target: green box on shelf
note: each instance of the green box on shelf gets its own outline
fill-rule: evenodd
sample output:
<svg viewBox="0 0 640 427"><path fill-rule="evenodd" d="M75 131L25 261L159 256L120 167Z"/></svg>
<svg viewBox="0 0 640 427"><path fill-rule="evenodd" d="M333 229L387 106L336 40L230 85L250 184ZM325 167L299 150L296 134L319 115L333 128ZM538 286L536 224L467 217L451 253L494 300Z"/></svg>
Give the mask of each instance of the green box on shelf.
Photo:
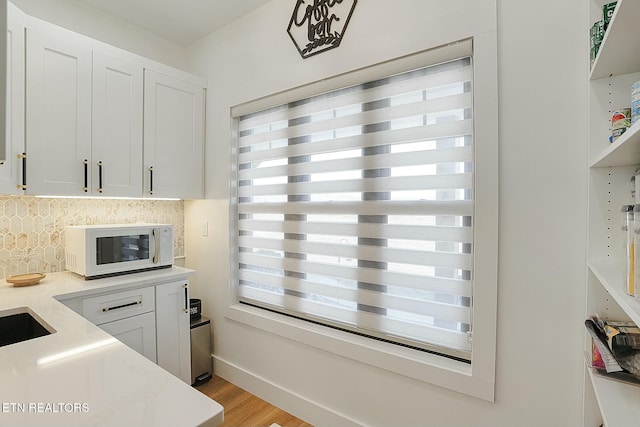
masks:
<svg viewBox="0 0 640 427"><path fill-rule="evenodd" d="M593 48L597 46L599 47L601 43L604 36L603 21L598 21L593 24L590 30L590 47Z"/></svg>
<svg viewBox="0 0 640 427"><path fill-rule="evenodd" d="M603 5L603 29L605 32L608 27L610 21L615 9L617 1L614 1Z"/></svg>
<svg viewBox="0 0 640 427"><path fill-rule="evenodd" d="M593 65L604 36L603 21L601 20L594 23L590 30L590 62L591 66Z"/></svg>
<svg viewBox="0 0 640 427"><path fill-rule="evenodd" d="M590 49L590 64L592 68L594 63L598 52L599 46L595 46Z"/></svg>

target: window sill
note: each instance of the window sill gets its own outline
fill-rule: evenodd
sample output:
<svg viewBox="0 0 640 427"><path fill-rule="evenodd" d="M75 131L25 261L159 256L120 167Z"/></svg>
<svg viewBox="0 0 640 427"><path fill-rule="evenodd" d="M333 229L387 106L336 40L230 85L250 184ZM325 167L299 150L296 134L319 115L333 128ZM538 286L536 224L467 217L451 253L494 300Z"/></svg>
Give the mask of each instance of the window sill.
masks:
<svg viewBox="0 0 640 427"><path fill-rule="evenodd" d="M290 339L300 343L314 347L395 373L491 402L494 402L494 383L474 376L473 365L439 356L355 335L252 307L239 304L235 304L228 307L225 317L230 320Z"/></svg>

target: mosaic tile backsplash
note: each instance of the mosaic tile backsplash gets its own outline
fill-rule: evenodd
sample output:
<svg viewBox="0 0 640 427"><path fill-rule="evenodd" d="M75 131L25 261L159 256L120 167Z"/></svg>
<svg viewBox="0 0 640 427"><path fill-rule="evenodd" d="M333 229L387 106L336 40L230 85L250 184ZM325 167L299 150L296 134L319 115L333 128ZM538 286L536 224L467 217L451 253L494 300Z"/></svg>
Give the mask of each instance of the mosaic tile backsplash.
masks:
<svg viewBox="0 0 640 427"><path fill-rule="evenodd" d="M64 227L70 225L136 223L166 223L174 225L174 249L176 257L184 256L184 201L97 199L77 199L39 198L27 196L0 196L0 278L3 279L15 273L21 273L26 269L47 273L65 270L64 237Z"/></svg>

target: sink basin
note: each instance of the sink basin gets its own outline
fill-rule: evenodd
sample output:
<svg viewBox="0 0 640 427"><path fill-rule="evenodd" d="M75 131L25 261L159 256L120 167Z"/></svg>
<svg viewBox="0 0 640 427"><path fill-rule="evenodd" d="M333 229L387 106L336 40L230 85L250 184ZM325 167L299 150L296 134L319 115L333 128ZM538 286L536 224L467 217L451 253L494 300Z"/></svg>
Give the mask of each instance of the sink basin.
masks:
<svg viewBox="0 0 640 427"><path fill-rule="evenodd" d="M44 336L48 335L56 331L41 319L32 310L27 307L20 307L20 308L8 310L0 312L0 347Z"/></svg>

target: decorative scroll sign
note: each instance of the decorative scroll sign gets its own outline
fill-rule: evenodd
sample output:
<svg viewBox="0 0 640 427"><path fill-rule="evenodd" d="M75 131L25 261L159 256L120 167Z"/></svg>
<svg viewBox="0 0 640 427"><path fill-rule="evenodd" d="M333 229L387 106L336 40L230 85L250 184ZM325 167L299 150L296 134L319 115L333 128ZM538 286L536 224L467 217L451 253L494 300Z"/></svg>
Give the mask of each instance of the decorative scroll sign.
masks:
<svg viewBox="0 0 640 427"><path fill-rule="evenodd" d="M344 34L356 4L358 0L297 0L287 31L303 59L339 46Z"/></svg>

